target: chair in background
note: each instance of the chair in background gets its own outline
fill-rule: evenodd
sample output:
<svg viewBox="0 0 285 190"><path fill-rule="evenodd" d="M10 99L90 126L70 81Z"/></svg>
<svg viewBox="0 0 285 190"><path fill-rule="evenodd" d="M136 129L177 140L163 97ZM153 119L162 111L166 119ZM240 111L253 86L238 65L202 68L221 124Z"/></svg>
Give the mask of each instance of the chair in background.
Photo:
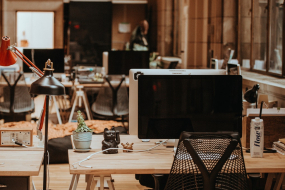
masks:
<svg viewBox="0 0 285 190"><path fill-rule="evenodd" d="M199 189L212 190L216 189L239 190L243 189L244 190L248 189L247 177L241 145L239 137L237 133L213 133L183 132L181 135L169 177L166 185L165 190L176 190L180 189L195 190Z"/></svg>
<svg viewBox="0 0 285 190"><path fill-rule="evenodd" d="M125 75L106 75L104 78L105 82L106 81L100 89L96 99L94 103L92 105L91 109L95 118L104 119L118 120L118 117L122 122L125 127L124 122L129 113L129 104L127 87L125 83Z"/></svg>
<svg viewBox="0 0 285 190"><path fill-rule="evenodd" d="M34 110L34 102L29 92L29 90L25 82L25 78L22 72L3 72L1 73L0 84L0 113L5 122L20 121L27 120L26 115L31 114Z"/></svg>
<svg viewBox="0 0 285 190"><path fill-rule="evenodd" d="M168 69L175 69L179 62L180 61L174 61L170 62L170 63L168 67Z"/></svg>

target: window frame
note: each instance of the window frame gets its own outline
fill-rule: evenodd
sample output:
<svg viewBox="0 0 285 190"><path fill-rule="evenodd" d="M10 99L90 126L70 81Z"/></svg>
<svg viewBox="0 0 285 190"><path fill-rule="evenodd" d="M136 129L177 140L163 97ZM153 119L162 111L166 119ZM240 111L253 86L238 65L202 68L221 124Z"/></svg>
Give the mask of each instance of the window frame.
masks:
<svg viewBox="0 0 285 190"><path fill-rule="evenodd" d="M267 23L266 30L267 28L266 35L266 53L265 51L266 58L265 65L266 71L255 69L254 68L255 61L253 53L255 35L254 34L254 26L255 6L254 6L255 1L251 0L251 6L249 12L250 10L251 16L251 23L250 30L251 28L250 47L250 68L248 68L240 67L244 70L246 70L262 74L274 76L279 77L285 77L285 13L284 8L285 8L284 4L285 0L284 0L282 4L280 4L283 8L283 19L282 24L283 22L282 31L282 63L281 74L274 72L270 71L269 65L270 61L270 52L271 36L270 38L271 32L270 28L271 24L271 19L272 15L271 12L272 8L273 0L267 0ZM241 4L242 0L239 0L239 19L238 17L239 23L239 42L241 38L240 24L241 26ZM242 43L238 42L238 50L240 53L241 44ZM241 61L241 56L239 52L238 57L240 63Z"/></svg>

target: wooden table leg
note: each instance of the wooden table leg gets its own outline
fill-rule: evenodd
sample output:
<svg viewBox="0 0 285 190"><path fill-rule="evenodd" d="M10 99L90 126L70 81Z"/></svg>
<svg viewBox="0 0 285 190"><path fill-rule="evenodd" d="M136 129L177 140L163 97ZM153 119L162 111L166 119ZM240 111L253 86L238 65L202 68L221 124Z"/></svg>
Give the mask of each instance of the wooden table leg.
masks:
<svg viewBox="0 0 285 190"><path fill-rule="evenodd" d="M282 182L281 180L281 187L279 188L283 189L285 182L285 173L281 173L284 174L283 179L281 177Z"/></svg>
<svg viewBox="0 0 285 190"><path fill-rule="evenodd" d="M32 189L35 190L36 190L36 189L33 179L32 181Z"/></svg>
<svg viewBox="0 0 285 190"><path fill-rule="evenodd" d="M76 190L80 175L81 174L73 174L69 188L69 190Z"/></svg>
<svg viewBox="0 0 285 190"><path fill-rule="evenodd" d="M73 174L72 177L69 188L69 190L72 190L73 188L74 182L76 175L77 174Z"/></svg>
<svg viewBox="0 0 285 190"><path fill-rule="evenodd" d="M90 175L91 174L85 174L85 182L88 182Z"/></svg>
<svg viewBox="0 0 285 190"><path fill-rule="evenodd" d="M76 190L78 182L79 182L80 174L76 174L75 182L74 183L74 188L73 186L74 190Z"/></svg>
<svg viewBox="0 0 285 190"><path fill-rule="evenodd" d="M90 186L90 190L94 190L97 184L97 181L94 177L93 175Z"/></svg>
<svg viewBox="0 0 285 190"><path fill-rule="evenodd" d="M282 184L285 174L285 173L278 173L277 175L275 184L273 190L280 190Z"/></svg>
<svg viewBox="0 0 285 190"><path fill-rule="evenodd" d="M105 176L104 175L100 175L100 190L104 190L104 178Z"/></svg>
<svg viewBox="0 0 285 190"><path fill-rule="evenodd" d="M89 174L86 174L85 176L85 180L87 183L86 190L90 190L91 184L93 179L93 175Z"/></svg>
<svg viewBox="0 0 285 190"><path fill-rule="evenodd" d="M265 185L265 189L263 190L271 190L271 186L272 186L273 179L275 175L274 173L269 173L267 177L266 184Z"/></svg>
<svg viewBox="0 0 285 190"><path fill-rule="evenodd" d="M109 190L115 190L114 184L113 184L111 176L110 179L107 179L107 183L108 183Z"/></svg>

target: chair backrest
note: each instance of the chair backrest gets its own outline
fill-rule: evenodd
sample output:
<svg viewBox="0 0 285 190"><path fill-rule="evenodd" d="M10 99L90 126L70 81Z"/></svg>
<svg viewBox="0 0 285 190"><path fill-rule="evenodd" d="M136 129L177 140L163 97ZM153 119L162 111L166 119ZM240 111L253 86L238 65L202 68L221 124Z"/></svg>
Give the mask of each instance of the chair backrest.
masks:
<svg viewBox="0 0 285 190"><path fill-rule="evenodd" d="M1 85L0 86L0 112L11 113L18 113L29 112L33 111L34 107L34 104L30 94L29 91L28 87L26 85L24 76L22 72L2 72L1 74L0 81Z"/></svg>
<svg viewBox="0 0 285 190"><path fill-rule="evenodd" d="M170 63L168 67L168 69L175 69L179 62L180 61L174 61L170 62Z"/></svg>
<svg viewBox="0 0 285 190"><path fill-rule="evenodd" d="M127 115L129 106L128 103L129 103L128 98L128 93L127 88L125 82L125 75L106 75L104 78L106 82L100 89L97 97L95 102L93 103L92 107L92 111L99 114L109 116L116 116Z"/></svg>
<svg viewBox="0 0 285 190"><path fill-rule="evenodd" d="M242 149L239 137L237 133L208 133L184 132L181 135L169 177L166 186L166 190L186 189L193 190L201 189L209 190L220 189L233 190L248 189L247 179Z"/></svg>

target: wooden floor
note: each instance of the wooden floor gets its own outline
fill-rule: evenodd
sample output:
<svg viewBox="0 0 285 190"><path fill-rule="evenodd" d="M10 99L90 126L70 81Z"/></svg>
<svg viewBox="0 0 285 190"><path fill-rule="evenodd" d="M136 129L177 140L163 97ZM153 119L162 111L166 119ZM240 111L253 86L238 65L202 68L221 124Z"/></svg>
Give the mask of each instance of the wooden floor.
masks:
<svg viewBox="0 0 285 190"><path fill-rule="evenodd" d="M69 173L69 165L67 164L53 164L49 166L49 177L50 175L49 189L54 190L68 190L72 175L70 174ZM126 174L122 175L116 174L117 175L112 175L112 178L116 181L114 182L115 190L141 190L150 189L148 188L140 185L138 181L135 179L135 175L131 174ZM43 167L41 167L41 170L40 175L32 178L34 182L36 189L39 190L43 188L43 172L42 174ZM84 190L86 189L85 176L81 174L80 179L77 188L77 190Z"/></svg>

